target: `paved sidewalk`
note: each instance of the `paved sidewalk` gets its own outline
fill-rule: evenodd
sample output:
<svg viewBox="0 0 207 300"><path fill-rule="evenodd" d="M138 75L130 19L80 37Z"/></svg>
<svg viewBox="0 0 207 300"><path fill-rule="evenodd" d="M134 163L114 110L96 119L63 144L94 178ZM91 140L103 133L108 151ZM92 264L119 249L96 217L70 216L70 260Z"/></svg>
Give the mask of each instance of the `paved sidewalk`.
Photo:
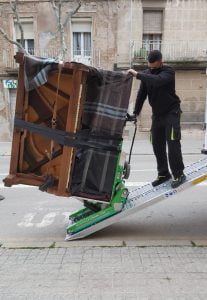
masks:
<svg viewBox="0 0 207 300"><path fill-rule="evenodd" d="M0 248L0 300L38 300L53 300L63 299L72 300L146 300L207 300L207 248L187 247L151 247L147 248L131 247L93 247L70 247L72 248L36 249L4 249Z"/></svg>

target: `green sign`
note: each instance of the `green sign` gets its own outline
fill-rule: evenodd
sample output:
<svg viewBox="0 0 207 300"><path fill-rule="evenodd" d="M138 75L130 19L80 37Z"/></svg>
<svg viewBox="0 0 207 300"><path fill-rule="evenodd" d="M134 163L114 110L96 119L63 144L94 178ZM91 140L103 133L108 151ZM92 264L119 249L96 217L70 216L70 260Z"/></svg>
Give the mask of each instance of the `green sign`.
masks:
<svg viewBox="0 0 207 300"><path fill-rule="evenodd" d="M3 80L4 87L10 89L16 89L17 87L17 80Z"/></svg>

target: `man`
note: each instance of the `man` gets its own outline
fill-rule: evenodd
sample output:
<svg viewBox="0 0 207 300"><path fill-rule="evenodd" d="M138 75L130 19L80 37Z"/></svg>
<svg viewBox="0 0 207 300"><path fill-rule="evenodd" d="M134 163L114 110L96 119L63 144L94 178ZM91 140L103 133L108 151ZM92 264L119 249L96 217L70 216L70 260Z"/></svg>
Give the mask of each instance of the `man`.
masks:
<svg viewBox="0 0 207 300"><path fill-rule="evenodd" d="M174 189L185 181L186 177L183 172L184 166L182 157L180 140L181 138L180 117L181 113L180 104L180 100L175 91L175 74L173 69L169 66L163 65L161 52L157 50L154 50L149 53L148 60L148 69L140 73L132 69L126 71L142 81L138 92L134 110L134 114L138 117L147 96L152 109L151 141L153 146L153 150L156 157L157 163L158 176L156 180L151 183L154 187L172 178L168 168L168 159L173 178L171 184ZM168 158L167 160L166 143L168 146Z"/></svg>

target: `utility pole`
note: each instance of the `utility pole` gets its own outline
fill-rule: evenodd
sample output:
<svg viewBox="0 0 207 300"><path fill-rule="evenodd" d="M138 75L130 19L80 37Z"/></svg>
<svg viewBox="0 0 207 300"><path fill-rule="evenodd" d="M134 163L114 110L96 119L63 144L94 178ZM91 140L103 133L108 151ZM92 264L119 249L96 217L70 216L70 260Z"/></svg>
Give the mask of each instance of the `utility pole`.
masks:
<svg viewBox="0 0 207 300"><path fill-rule="evenodd" d="M203 144L204 148L200 151L204 154L207 154L207 85L206 88L206 98L205 113L205 135L204 146ZM207 75L207 67L206 69L206 77Z"/></svg>

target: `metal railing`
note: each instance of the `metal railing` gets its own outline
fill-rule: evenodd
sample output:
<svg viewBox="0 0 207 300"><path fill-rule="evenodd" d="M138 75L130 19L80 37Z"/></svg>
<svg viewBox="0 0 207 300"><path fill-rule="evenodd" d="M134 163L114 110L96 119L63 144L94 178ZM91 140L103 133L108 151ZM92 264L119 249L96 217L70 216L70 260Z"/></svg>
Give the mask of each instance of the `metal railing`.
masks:
<svg viewBox="0 0 207 300"><path fill-rule="evenodd" d="M152 50L158 50L162 51L163 56L164 60L173 61L207 61L207 40L197 41L172 41L150 40L139 41L133 40L135 41L131 41L130 49L131 61L142 60L146 60L149 52Z"/></svg>
<svg viewBox="0 0 207 300"><path fill-rule="evenodd" d="M146 60L149 52L154 49L158 49L162 51L164 60L167 61L207 61L207 41L162 41L158 40L154 41L150 40L139 41L135 40L130 42L130 58L131 62L137 61ZM79 62L99 68L101 68L103 63L101 59L101 51L98 49L92 49L91 52L87 50L87 53L79 53L74 51L73 56L68 50L65 60L70 61L75 61ZM19 67L15 62L14 57L16 51L13 47L8 47L8 49L0 49L0 68L14 69ZM41 57L48 57L53 58L58 57L60 53L57 48L49 48L45 49L37 48L30 48L32 49L27 49L30 54L35 55Z"/></svg>
<svg viewBox="0 0 207 300"><path fill-rule="evenodd" d="M66 53L65 61L75 61L99 68L101 67L101 59L100 50L98 49L92 49L92 51L91 52L87 51L87 53L83 53L82 55L77 55L79 54L74 51L75 52L71 55L69 51ZM17 51L18 50L13 48L10 48L6 49L1 49L2 54L0 58L0 68L16 69L18 66L15 61L14 56ZM60 54L60 51L56 48L49 48L45 49L37 48L30 48L26 50L32 55L45 58L58 58Z"/></svg>

